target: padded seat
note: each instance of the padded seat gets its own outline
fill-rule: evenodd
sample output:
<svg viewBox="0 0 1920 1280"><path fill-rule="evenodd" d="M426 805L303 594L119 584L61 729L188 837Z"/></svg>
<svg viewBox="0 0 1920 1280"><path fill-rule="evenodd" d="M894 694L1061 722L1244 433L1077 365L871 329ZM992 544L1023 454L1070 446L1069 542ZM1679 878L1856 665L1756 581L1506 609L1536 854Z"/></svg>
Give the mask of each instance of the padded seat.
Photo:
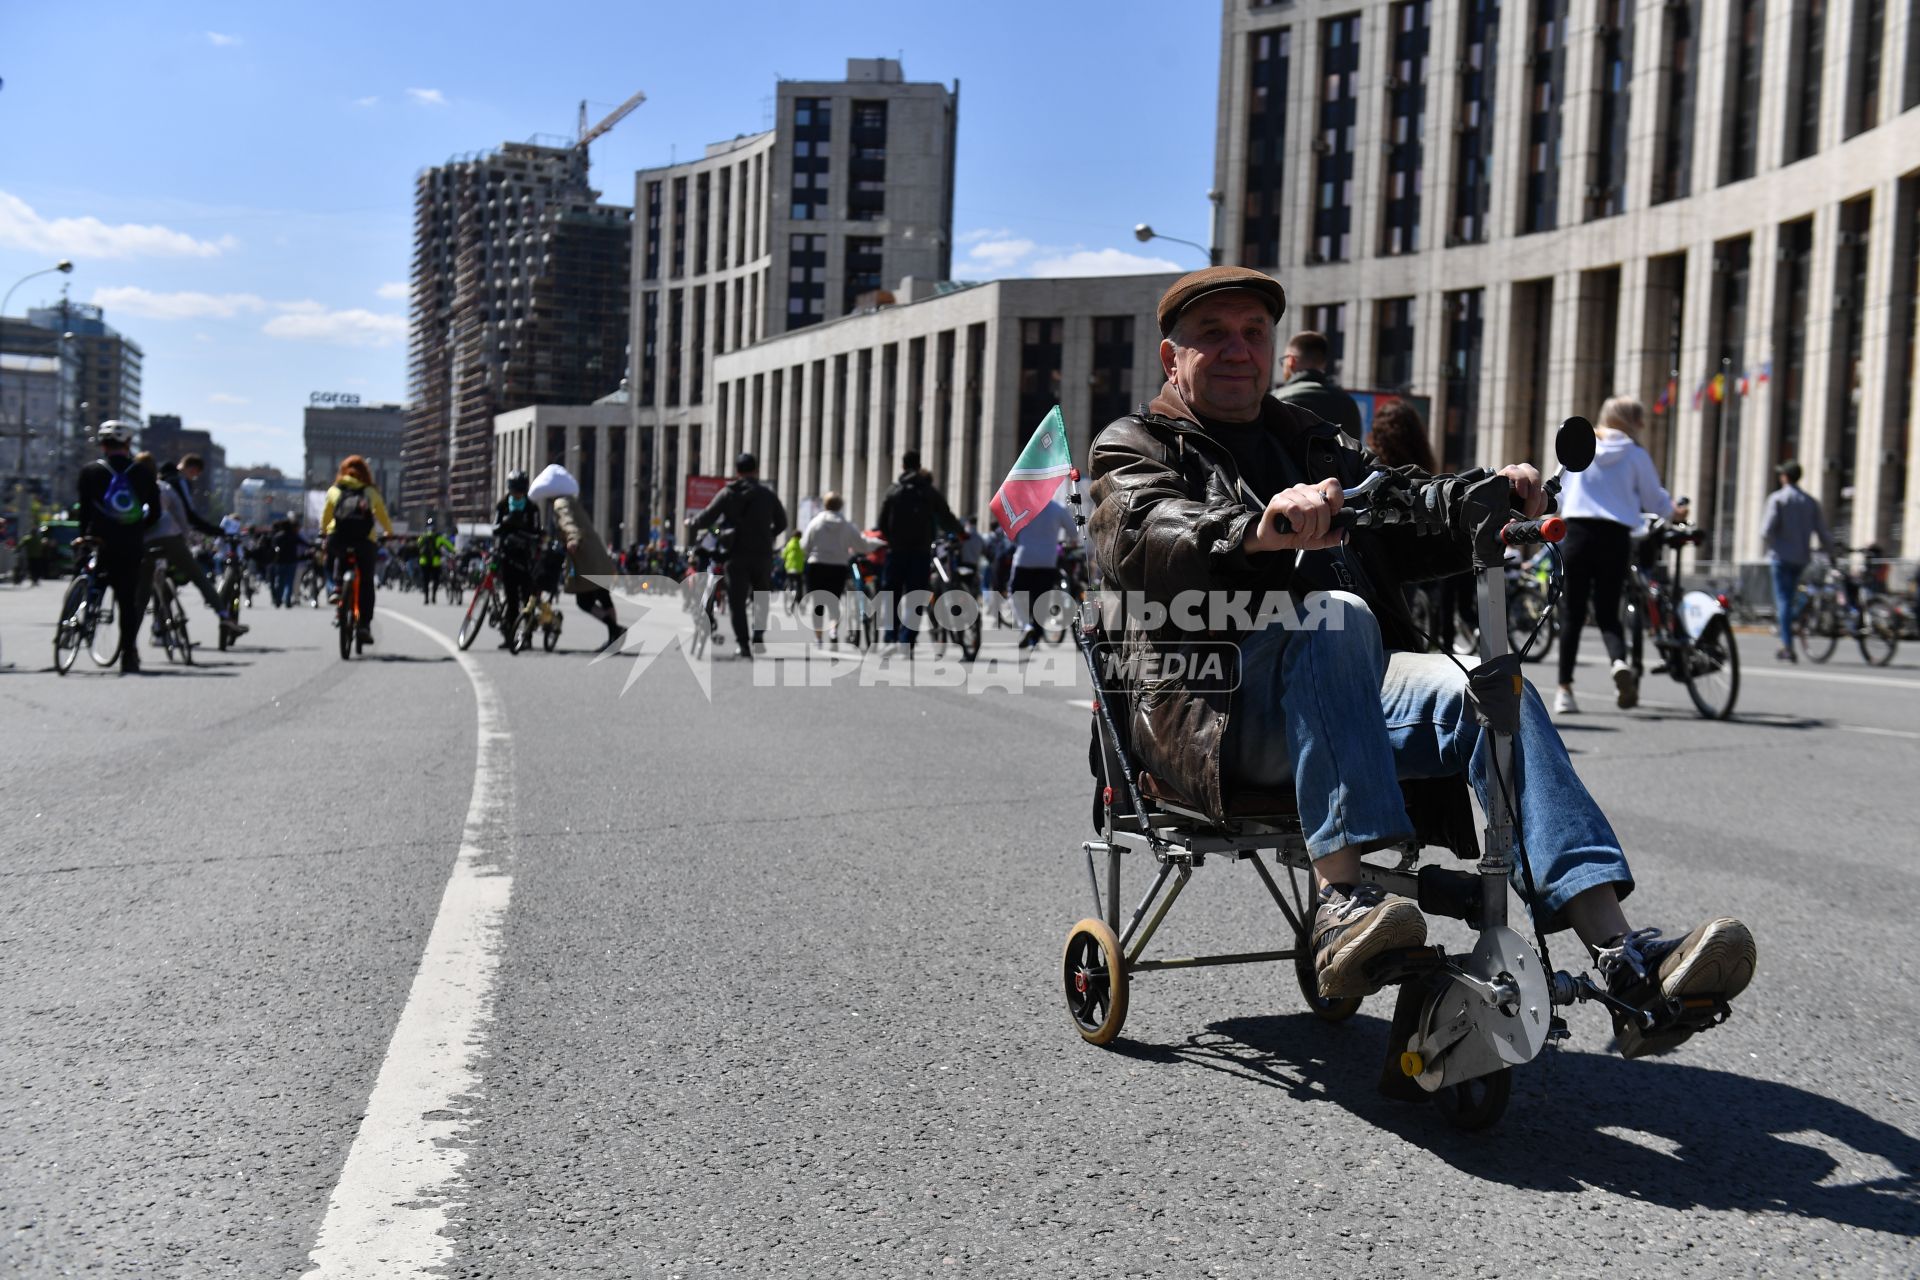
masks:
<svg viewBox="0 0 1920 1280"><path fill-rule="evenodd" d="M1250 789L1235 792L1227 797L1226 811L1229 818L1298 821L1297 798L1291 789L1283 791ZM1142 772L1137 779L1143 797L1186 810L1204 812L1204 806L1193 803L1150 774Z"/></svg>

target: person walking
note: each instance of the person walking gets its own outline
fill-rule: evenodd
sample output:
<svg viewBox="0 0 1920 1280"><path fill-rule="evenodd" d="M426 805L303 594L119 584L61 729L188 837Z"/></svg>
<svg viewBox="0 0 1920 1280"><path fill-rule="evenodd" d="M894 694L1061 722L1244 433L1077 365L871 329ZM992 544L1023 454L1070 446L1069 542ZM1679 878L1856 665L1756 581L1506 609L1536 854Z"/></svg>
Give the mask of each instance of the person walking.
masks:
<svg viewBox="0 0 1920 1280"><path fill-rule="evenodd" d="M1780 485L1769 497L1764 509L1761 536L1769 561L1780 640L1776 661L1798 661L1793 645L1793 604L1798 583L1810 560L1811 544L1816 537L1829 559L1835 558L1832 538L1818 500L1801 488L1802 468L1796 460L1787 460L1775 467Z"/></svg>
<svg viewBox="0 0 1920 1280"><path fill-rule="evenodd" d="M876 529L889 548L882 574L882 588L890 597L888 626L885 638L894 651L902 648L911 655L918 628L908 617L907 595L927 590L932 568L932 546L941 532L957 532L962 528L929 474L921 468L921 456L916 449L901 454L901 474L884 497Z"/></svg>
<svg viewBox="0 0 1920 1280"><path fill-rule="evenodd" d="M307 540L300 532L294 516L290 511L287 517L275 522L270 536L273 558L271 569L271 597L275 607L293 607L299 571L310 551Z"/></svg>
<svg viewBox="0 0 1920 1280"><path fill-rule="evenodd" d="M441 586L445 560L455 552L455 545L436 528L435 516L429 514L426 519L426 530L418 538L416 556L424 604L433 604Z"/></svg>
<svg viewBox="0 0 1920 1280"><path fill-rule="evenodd" d="M1651 458L1637 440L1646 419L1643 405L1632 397L1612 397L1602 406L1594 464L1584 471L1564 473L1559 507L1568 528L1560 549L1564 571L1564 616L1554 714L1576 714L1579 709L1573 690L1574 670L1581 634L1591 608L1609 658L1617 705L1624 710L1638 704L1638 676L1628 662L1619 605L1630 562L1632 533L1641 526L1643 512L1681 521L1687 508L1675 505L1660 481Z"/></svg>
<svg viewBox="0 0 1920 1280"><path fill-rule="evenodd" d="M831 647L838 649L840 604L850 578L853 558L877 549L882 544L864 535L844 514L844 497L832 490L824 496L823 510L810 521L802 536L804 604L810 612L817 648L822 642L823 630L829 630ZM823 629L823 618L828 597L834 602L831 619Z"/></svg>
<svg viewBox="0 0 1920 1280"><path fill-rule="evenodd" d="M732 530L725 561L729 613L736 641L736 656L749 659L764 649L764 631L769 610L776 537L788 526L787 512L774 491L759 480L759 459L751 452L741 452L736 459L736 475L689 524L695 531L719 526Z"/></svg>
<svg viewBox="0 0 1920 1280"><path fill-rule="evenodd" d="M109 419L94 432L102 456L82 468L77 479L78 499L75 512L81 536L98 543L100 562L114 598L120 638L118 665L123 676L142 671L137 646L148 580L143 574L145 535L161 518L161 502L157 479L151 471L136 464L130 450L132 431L126 422Z"/></svg>
<svg viewBox="0 0 1920 1280"><path fill-rule="evenodd" d="M1017 648L1033 648L1041 642L1043 633L1036 602L1060 585L1059 557L1063 546L1077 546L1080 540L1073 515L1058 498L1041 505L1014 537L1009 590L1016 623L1021 632ZM1061 607L1072 608L1070 599Z"/></svg>
<svg viewBox="0 0 1920 1280"><path fill-rule="evenodd" d="M528 494L535 501L550 500L555 524L564 549L569 570L560 588L575 597L577 607L607 627L606 639L594 650L600 653L619 644L627 632L619 623L609 587L618 576L618 566L605 541L600 536L580 498L578 481L560 464L550 464L533 481Z"/></svg>
<svg viewBox="0 0 1920 1280"><path fill-rule="evenodd" d="M1293 334L1281 361L1282 385L1273 391L1274 398L1302 408L1335 425L1356 445L1364 434L1358 403L1334 381L1330 372L1331 346L1324 334L1310 330Z"/></svg>

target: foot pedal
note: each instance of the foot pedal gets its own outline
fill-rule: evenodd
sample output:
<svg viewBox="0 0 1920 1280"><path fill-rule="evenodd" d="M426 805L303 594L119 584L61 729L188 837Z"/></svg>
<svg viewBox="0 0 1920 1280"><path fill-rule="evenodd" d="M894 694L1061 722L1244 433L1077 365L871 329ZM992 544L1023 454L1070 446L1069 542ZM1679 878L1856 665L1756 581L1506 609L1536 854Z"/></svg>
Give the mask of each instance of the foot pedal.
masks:
<svg viewBox="0 0 1920 1280"><path fill-rule="evenodd" d="M1430 977L1442 971L1445 961L1445 951L1438 946L1428 945L1419 947L1400 948L1384 951L1367 962L1362 969L1369 982L1382 987L1390 985L1407 983L1409 979Z"/></svg>

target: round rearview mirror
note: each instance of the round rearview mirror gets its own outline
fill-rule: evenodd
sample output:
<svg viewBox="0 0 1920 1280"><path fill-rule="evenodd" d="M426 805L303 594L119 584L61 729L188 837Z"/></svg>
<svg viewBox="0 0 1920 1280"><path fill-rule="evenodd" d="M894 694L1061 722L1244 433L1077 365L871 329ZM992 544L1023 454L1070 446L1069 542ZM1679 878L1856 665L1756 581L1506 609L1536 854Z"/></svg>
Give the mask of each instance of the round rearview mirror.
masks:
<svg viewBox="0 0 1920 1280"><path fill-rule="evenodd" d="M1557 460L1566 471L1583 472L1595 458L1596 440L1593 425L1585 417L1575 416L1565 420L1556 433L1555 448Z"/></svg>

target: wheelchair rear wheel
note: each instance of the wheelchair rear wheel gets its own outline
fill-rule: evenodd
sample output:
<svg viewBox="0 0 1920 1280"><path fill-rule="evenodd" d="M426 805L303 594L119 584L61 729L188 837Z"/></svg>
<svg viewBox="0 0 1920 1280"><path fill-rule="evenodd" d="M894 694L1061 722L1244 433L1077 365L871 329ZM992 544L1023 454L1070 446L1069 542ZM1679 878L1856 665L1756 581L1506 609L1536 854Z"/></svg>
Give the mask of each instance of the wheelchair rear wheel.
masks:
<svg viewBox="0 0 1920 1280"><path fill-rule="evenodd" d="M1492 1127L1503 1115L1509 1102L1511 1090L1511 1068L1503 1068L1496 1072L1452 1085L1442 1087L1433 1094L1435 1104L1449 1125L1463 1131L1477 1131Z"/></svg>
<svg viewBox="0 0 1920 1280"><path fill-rule="evenodd" d="M1081 920L1069 933L1063 955L1063 980L1068 1011L1078 1033L1090 1043L1103 1046L1117 1037L1127 1014L1128 986L1121 949L1111 929L1101 920L1090 918Z"/></svg>

